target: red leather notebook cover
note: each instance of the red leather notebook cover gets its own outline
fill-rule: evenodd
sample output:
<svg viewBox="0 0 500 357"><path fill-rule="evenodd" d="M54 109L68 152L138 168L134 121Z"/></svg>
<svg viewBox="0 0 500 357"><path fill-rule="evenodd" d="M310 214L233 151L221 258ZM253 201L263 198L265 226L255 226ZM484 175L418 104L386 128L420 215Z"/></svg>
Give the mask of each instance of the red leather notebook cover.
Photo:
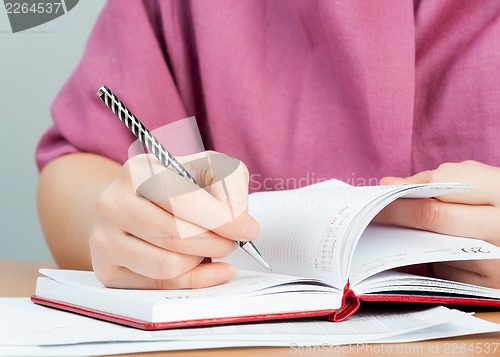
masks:
<svg viewBox="0 0 500 357"><path fill-rule="evenodd" d="M311 317L328 317L336 311L334 310L323 310L302 312L284 313L268 314L245 316L236 316L232 317L177 321L173 322L149 322L117 315L111 314L101 311L57 301L45 299L32 295L31 299L34 303L95 318L136 328L146 330L155 330L176 328L195 327L248 322L267 321L282 319L291 319Z"/></svg>
<svg viewBox="0 0 500 357"><path fill-rule="evenodd" d="M456 305L481 306L500 307L500 300L490 299L486 298L466 297L438 296L399 294L368 294L366 295L360 295L358 300L370 302L383 302L406 303L436 304L447 305Z"/></svg>
<svg viewBox="0 0 500 357"><path fill-rule="evenodd" d="M34 303L91 317L144 330L155 330L176 328L195 327L214 325L276 320L306 318L309 317L322 317L331 321L343 321L353 314L359 307L359 300L349 288L349 283L344 289L344 294L341 307L338 309L318 310L314 311L294 312L253 315L247 316L239 316L219 318L215 318L169 322L150 322L126 317L88 308L54 300L47 299L34 295L30 298Z"/></svg>

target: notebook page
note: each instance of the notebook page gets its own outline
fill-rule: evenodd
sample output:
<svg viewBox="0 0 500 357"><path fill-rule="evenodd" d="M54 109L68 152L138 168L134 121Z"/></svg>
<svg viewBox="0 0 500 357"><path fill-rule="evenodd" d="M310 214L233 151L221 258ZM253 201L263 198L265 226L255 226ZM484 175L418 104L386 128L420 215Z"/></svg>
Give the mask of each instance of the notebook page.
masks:
<svg viewBox="0 0 500 357"><path fill-rule="evenodd" d="M384 271L368 278L353 287L356 293L362 294L386 292L393 291L397 291L402 293L407 292L416 292L425 293L429 292L449 294L456 294L495 299L500 299L500 289L489 288L481 286L441 279L421 276L412 274L395 271Z"/></svg>
<svg viewBox="0 0 500 357"><path fill-rule="evenodd" d="M249 212L259 223L261 227L260 235L254 242L269 263L275 273L319 278L330 281L333 285L342 289L345 283L340 270L343 242L352 220L366 205L381 195L394 190L391 186L378 186L361 189L346 185L328 187L328 183L321 183L304 189L256 193L249 196ZM239 249L223 260L243 269L261 271L265 271L243 251Z"/></svg>
<svg viewBox="0 0 500 357"><path fill-rule="evenodd" d="M487 259L500 259L500 248L489 243L476 239L451 236L425 231L400 227L394 227L374 225L370 225L363 233L354 252L349 278L352 285L356 284L370 276L380 272L398 267L430 262Z"/></svg>
<svg viewBox="0 0 500 357"><path fill-rule="evenodd" d="M264 289L266 293L273 292L285 292L290 291L303 290L307 287L311 291L316 290L320 291L331 290L323 284L315 280L309 279L302 279L292 276L283 275L266 272L260 272L239 270L236 278L224 284L198 289L162 290L113 289L104 287L97 279L94 273L89 271L59 270L61 269L40 269L40 273L63 285L73 287L76 294L84 290L94 290L104 294L116 296L117 298L121 297L133 298L139 301L155 303L164 301L166 299L170 300L189 299L201 299L210 297L229 296L237 296L255 295L260 294ZM37 288L43 286L44 278L40 278ZM53 291L56 298L57 296L57 291Z"/></svg>
<svg viewBox="0 0 500 357"><path fill-rule="evenodd" d="M369 223L375 216L380 211L391 202L401 197L408 198L425 198L438 196L467 189L475 188L473 186L456 183L435 183L431 184L405 185L393 185L394 190L383 195L374 200L367 205L359 215L355 218L351 227L352 231L347 232L351 239L345 241L345 246L342 250L343 254L343 261L342 268L344 269L343 276L347 279L350 275L350 268L355 251L357 248L358 242ZM359 191L372 188L359 187ZM397 242L401 244L404 240Z"/></svg>

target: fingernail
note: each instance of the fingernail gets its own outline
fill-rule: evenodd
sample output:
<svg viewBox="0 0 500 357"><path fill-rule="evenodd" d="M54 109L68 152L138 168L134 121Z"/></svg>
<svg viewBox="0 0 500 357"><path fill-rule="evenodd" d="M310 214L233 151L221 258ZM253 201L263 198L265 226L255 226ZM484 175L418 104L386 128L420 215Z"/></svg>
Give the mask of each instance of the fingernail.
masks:
<svg viewBox="0 0 500 357"><path fill-rule="evenodd" d="M258 224L254 219L250 217L245 224L242 230L242 238L251 240L252 239L256 238L259 233L260 229L259 225Z"/></svg>
<svg viewBox="0 0 500 357"><path fill-rule="evenodd" d="M235 278L236 274L236 270L234 267L230 266L227 266L223 267L219 267L214 270L214 283L216 284L220 284L226 282Z"/></svg>

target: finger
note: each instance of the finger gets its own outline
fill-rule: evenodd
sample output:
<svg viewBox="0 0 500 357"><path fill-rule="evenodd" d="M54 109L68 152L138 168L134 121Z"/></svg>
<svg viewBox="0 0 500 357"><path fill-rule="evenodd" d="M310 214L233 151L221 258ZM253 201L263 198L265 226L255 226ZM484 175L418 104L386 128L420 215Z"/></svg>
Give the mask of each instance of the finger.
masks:
<svg viewBox="0 0 500 357"><path fill-rule="evenodd" d="M159 279L152 279L136 273L124 267L117 266L107 267L104 269L99 269L95 272L98 278L105 286L112 288L137 289L195 289L213 286L225 283L235 277L236 273L235 269L231 265L224 263L218 262L214 263L201 264L179 277L165 280Z"/></svg>
<svg viewBox="0 0 500 357"><path fill-rule="evenodd" d="M494 260L488 260L482 260L462 261L458 261L440 262L439 264L445 265L449 267L468 271L473 272L485 277L496 273L496 271L493 271L492 266L495 262Z"/></svg>
<svg viewBox="0 0 500 357"><path fill-rule="evenodd" d="M447 202L464 203L476 205L492 205L499 206L500 200L500 191L498 185L500 181L500 169L498 168L473 161L468 161L460 163L446 163L439 166L435 171L432 178L433 182L459 182L472 185L478 188L471 190L466 190L446 195L441 196L437 199Z"/></svg>
<svg viewBox="0 0 500 357"><path fill-rule="evenodd" d="M179 175L169 170L166 170L154 176L142 184L138 189L139 194L176 216L186 221L191 222L214 232L223 237L234 240L245 241L253 239L258 235L259 227L256 221L244 210L229 205L227 201L220 201L208 192L200 188Z"/></svg>
<svg viewBox="0 0 500 357"><path fill-rule="evenodd" d="M215 233L197 225L175 217L171 214L147 200L138 198L134 196L123 204L129 207L123 214L119 216L119 226L125 231L158 247L178 253L216 258L221 258L230 254L236 247L234 241L223 238Z"/></svg>
<svg viewBox="0 0 500 357"><path fill-rule="evenodd" d="M478 189L462 191L436 197L443 202L463 203L477 205L491 205L500 206L500 191L497 184L500 180L500 169L471 160L458 163L446 163L441 165L435 170L424 171L415 175L406 178L388 177L381 179L380 183L385 185L394 184L413 184L428 183L457 182L477 186Z"/></svg>
<svg viewBox="0 0 500 357"><path fill-rule="evenodd" d="M473 271L467 269L463 269L456 266L452 266L448 264L440 263L436 263L434 266L434 276L437 278L448 280L463 282L464 283L478 285L488 287L495 287L495 280L491 279L484 275L479 274ZM465 263L462 267L468 267Z"/></svg>
<svg viewBox="0 0 500 357"><path fill-rule="evenodd" d="M115 189L102 194L96 205L96 213L97 219L96 224L102 227L109 227L109 223L133 235L159 247L184 254L206 256L218 258L225 256L234 250L235 242L223 238L201 227L174 217L169 213L146 199L138 197L127 190L120 191ZM109 239L115 236L122 236L122 232L118 230L109 234ZM184 242L182 238L190 238L191 242Z"/></svg>
<svg viewBox="0 0 500 357"><path fill-rule="evenodd" d="M374 220L376 223L402 226L424 230L450 235L478 238L498 245L498 232L500 232L500 224L498 218L497 208L490 206L475 206L443 202L436 199L404 199L395 201L381 211Z"/></svg>
<svg viewBox="0 0 500 357"><path fill-rule="evenodd" d="M432 182L432 177L434 170L426 170L428 171L423 171L416 174L412 176L404 178L400 177L385 177L380 180L380 185L388 185L411 184L421 184L428 183Z"/></svg>
<svg viewBox="0 0 500 357"><path fill-rule="evenodd" d="M93 234L90 241L93 262L106 262L113 265L126 267L130 270L140 275L155 279L171 279L182 275L197 266L202 260L203 256L191 256L165 250L132 236L124 234L118 235L113 235L109 233L101 232Z"/></svg>
<svg viewBox="0 0 500 357"><path fill-rule="evenodd" d="M201 264L185 274L175 279L168 281L163 281L162 283L163 289L174 289L197 288L212 286L222 284L235 278L236 276L236 269L227 263L217 262L213 263Z"/></svg>

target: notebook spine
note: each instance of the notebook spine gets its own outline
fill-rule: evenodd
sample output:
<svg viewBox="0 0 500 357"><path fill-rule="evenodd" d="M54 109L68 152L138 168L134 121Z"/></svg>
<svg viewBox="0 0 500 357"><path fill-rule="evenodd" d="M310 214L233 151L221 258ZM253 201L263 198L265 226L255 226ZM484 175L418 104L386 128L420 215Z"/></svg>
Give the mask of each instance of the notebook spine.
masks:
<svg viewBox="0 0 500 357"><path fill-rule="evenodd" d="M340 322L345 320L351 316L359 309L360 303L360 299L356 295L350 288L350 284L348 280L344 288L342 302L341 307L328 317L329 320L335 322Z"/></svg>

